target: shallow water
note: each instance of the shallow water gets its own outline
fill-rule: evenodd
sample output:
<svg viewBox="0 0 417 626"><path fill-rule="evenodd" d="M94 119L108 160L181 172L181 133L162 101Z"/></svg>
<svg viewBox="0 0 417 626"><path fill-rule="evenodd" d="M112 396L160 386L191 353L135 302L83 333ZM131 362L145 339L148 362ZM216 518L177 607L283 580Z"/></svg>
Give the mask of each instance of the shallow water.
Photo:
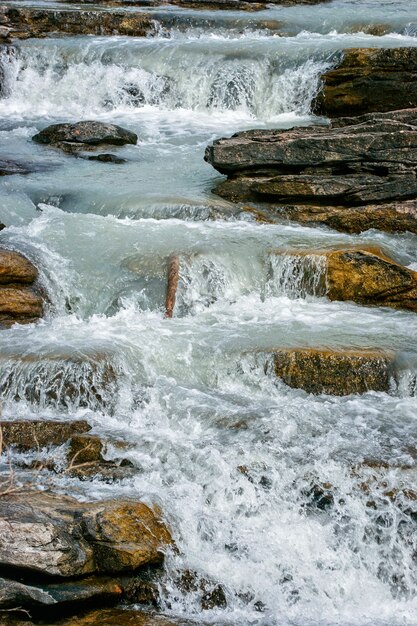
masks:
<svg viewBox="0 0 417 626"><path fill-rule="evenodd" d="M180 553L167 555L162 592L165 612L215 624L386 626L417 624L415 536L409 514L384 495L388 488L415 487L416 427L417 319L413 313L331 302L300 277L300 269L286 250L310 250L316 278L323 269L313 252L342 244L377 244L402 264L417 267L416 237L371 231L355 236L286 223L259 224L210 192L221 178L202 158L210 141L246 128L322 124L309 111L322 71L333 64L345 47L417 46L415 1L337 1L317 7L272 8L258 13L188 11L171 7L153 12L172 16L171 27L163 20L156 36L147 38L79 37L20 42L15 55L3 55L6 80L0 107L0 156L34 164L38 170L25 176L4 177L1 182L0 220L10 227L0 233L0 245L23 251L38 264L51 299L45 319L36 325L18 326L0 333L1 377L4 416L87 417L98 432L126 439L131 445L127 454L139 472L119 486L66 479L60 486L83 497L124 494L159 502L173 530ZM288 388L272 375L270 350L285 346L380 347L396 352L399 373L389 394L372 392L348 397L313 396ZM51 122L80 119L110 120L138 132L138 145L114 149L128 162L120 165L78 159L30 142L33 134ZM201 592L184 595L178 584L178 572L185 567L225 588L227 608L201 611ZM180 283L174 319L164 319L167 260L172 253L181 255ZM335 496L332 508L312 507L312 488L319 483L331 483ZM390 463L379 481L366 466L353 469L366 458ZM369 26L384 23L390 27L383 37L365 34ZM268 27L264 20L279 20L280 26ZM360 485L367 481L371 496Z"/></svg>

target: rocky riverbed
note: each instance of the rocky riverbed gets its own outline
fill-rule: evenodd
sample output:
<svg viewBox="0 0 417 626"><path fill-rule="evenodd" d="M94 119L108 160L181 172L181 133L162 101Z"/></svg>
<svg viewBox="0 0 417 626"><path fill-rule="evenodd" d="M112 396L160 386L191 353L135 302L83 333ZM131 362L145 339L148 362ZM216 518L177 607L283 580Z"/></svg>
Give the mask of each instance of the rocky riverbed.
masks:
<svg viewBox="0 0 417 626"><path fill-rule="evenodd" d="M238 624L320 626L412 625L417 608L416 533L417 263L417 38L414 8L402 0L362 3L355 0L260 2L234 0L72 2L16 2L0 7L0 104L0 394L0 624L21 626Z"/></svg>

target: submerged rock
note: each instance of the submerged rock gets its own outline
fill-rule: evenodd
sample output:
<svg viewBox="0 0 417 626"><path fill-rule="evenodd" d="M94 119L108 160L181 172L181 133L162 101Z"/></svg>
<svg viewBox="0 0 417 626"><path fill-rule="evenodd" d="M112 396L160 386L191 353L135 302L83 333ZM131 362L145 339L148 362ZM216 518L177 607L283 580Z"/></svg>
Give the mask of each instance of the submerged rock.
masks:
<svg viewBox="0 0 417 626"><path fill-rule="evenodd" d="M325 223L354 233L373 227L395 232L407 230L417 233L417 185L415 172L417 168L417 108L388 113L372 114L357 118L344 118L333 121L330 127L316 126L286 130L257 130L241 132L227 139L219 139L207 148L205 157L220 173L228 175L228 179L217 186L215 193L234 202L254 203L254 209L266 209L277 216L309 223Z"/></svg>
<svg viewBox="0 0 417 626"><path fill-rule="evenodd" d="M398 309L417 311L417 272L412 270L397 263L384 254L379 248L363 248L351 247L337 250L306 250L284 252L286 256L302 259L316 256L324 260L323 273L319 280L321 284L312 295L327 295L330 300L343 301L351 301L366 305L387 306ZM310 267L300 264L300 271L306 273L312 271ZM306 280L304 287L308 290L310 281Z"/></svg>
<svg viewBox="0 0 417 626"><path fill-rule="evenodd" d="M313 105L314 110L319 113L331 117L360 114L377 111L381 112L417 106L417 49L409 47L402 48L360 49L352 49L345 52L342 62L336 68L325 73L323 77L323 88Z"/></svg>
<svg viewBox="0 0 417 626"><path fill-rule="evenodd" d="M108 145L114 145L137 144L137 138L136 134L119 126L95 121L82 121L75 123L70 123L54 124L44 129L32 137L32 140L38 143L56 145L62 142L66 143L85 144L89 146Z"/></svg>
<svg viewBox="0 0 417 626"><path fill-rule="evenodd" d="M308 348L304 349L282 349L274 352L274 361L275 373L287 385L294 388L300 388L312 394L326 394L339 396L364 393L370 390L389 392L389 385L390 373L393 357L382 351L353 350L337 351Z"/></svg>
<svg viewBox="0 0 417 626"><path fill-rule="evenodd" d="M48 493L32 492L29 499L27 493L1 497L0 505L0 565L30 572L59 577L69 577L97 573L113 573L132 572L145 565L159 563L163 560L164 548L173 541L169 531L159 518L161 514L140 502L111 500L102 502L80 503L75 499Z"/></svg>
<svg viewBox="0 0 417 626"><path fill-rule="evenodd" d="M88 157L88 160L93 160L102 162L106 162L118 164L126 163L126 159L124 159L113 154L107 153L103 153L105 154L93 155Z"/></svg>

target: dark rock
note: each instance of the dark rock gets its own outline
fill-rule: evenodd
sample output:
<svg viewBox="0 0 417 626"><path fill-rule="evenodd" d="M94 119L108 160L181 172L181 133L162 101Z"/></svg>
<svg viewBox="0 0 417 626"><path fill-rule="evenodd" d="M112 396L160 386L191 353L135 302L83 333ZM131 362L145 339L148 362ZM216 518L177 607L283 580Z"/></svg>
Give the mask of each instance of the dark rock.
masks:
<svg viewBox="0 0 417 626"><path fill-rule="evenodd" d="M8 447L12 446L20 451L24 451L40 449L47 447L62 445L75 435L88 432L91 428L85 420L64 421L42 420L1 421L0 426L3 438L3 445Z"/></svg>
<svg viewBox="0 0 417 626"><path fill-rule="evenodd" d="M332 122L331 127L317 126L284 130L256 130L239 133L228 139L219 139L207 148L205 158L221 173L228 175L228 179L217 186L215 193L234 202L250 204L249 210L265 211L273 216L309 223L325 223L338 229L358 232L372 227L394 232L410 231L417 232L417 108L393 112L369 114L358 118L341 118Z"/></svg>
<svg viewBox="0 0 417 626"><path fill-rule="evenodd" d="M12 175L17 174L23 174L23 175L27 174L32 170L23 164L8 160L0 159L0 176Z"/></svg>
<svg viewBox="0 0 417 626"><path fill-rule="evenodd" d="M50 605L55 603L54 599L48 592L33 586L23 584L16 581L0 578L0 611L24 606L26 607L30 607L34 605Z"/></svg>
<svg viewBox="0 0 417 626"><path fill-rule="evenodd" d="M0 231L4 229L5 227L5 225L1 223L0 224Z"/></svg>
<svg viewBox="0 0 417 626"><path fill-rule="evenodd" d="M121 164L126 162L126 159L117 156L113 154L105 153L103 154L96 155L90 156L89 155L88 160L93 160L103 162L108 162L117 164Z"/></svg>
<svg viewBox="0 0 417 626"><path fill-rule="evenodd" d="M33 141L43 144L58 144L62 142L77 143L86 144L91 146L106 145L114 145L137 144L137 135L119 126L95 121L82 121L73 124L69 123L57 124L51 125L32 137Z"/></svg>
<svg viewBox="0 0 417 626"><path fill-rule="evenodd" d="M81 503L73 499L48 493L32 492L29 498L27 494L16 494L2 497L0 503L0 566L24 571L59 577L69 577L97 573L113 573L132 572L145 565L159 563L163 560L163 551L172 540L168 530L160 520L160 513L139 502L114 500L90 503Z"/></svg>
<svg viewBox="0 0 417 626"><path fill-rule="evenodd" d="M322 77L324 87L313 105L314 110L321 114L327 115L331 117L360 114L377 111L381 112L417 106L417 49L409 47L391 49L387 48L375 49L352 49L345 52L343 59L337 68L329 71Z"/></svg>
<svg viewBox="0 0 417 626"><path fill-rule="evenodd" d="M303 389L309 393L316 394L327 394L339 396L353 394L360 394L370 390L388 392L390 373L393 357L383 351L353 350L337 351L314 349L282 349L274 352L275 373L280 378L290 387Z"/></svg>
<svg viewBox="0 0 417 626"><path fill-rule="evenodd" d="M211 581L208 578L200 576L195 572L190 570L183 570L175 583L186 593L198 593L200 596L201 610L210 610L216 607L219 608L225 608L227 604L225 592L222 586Z"/></svg>

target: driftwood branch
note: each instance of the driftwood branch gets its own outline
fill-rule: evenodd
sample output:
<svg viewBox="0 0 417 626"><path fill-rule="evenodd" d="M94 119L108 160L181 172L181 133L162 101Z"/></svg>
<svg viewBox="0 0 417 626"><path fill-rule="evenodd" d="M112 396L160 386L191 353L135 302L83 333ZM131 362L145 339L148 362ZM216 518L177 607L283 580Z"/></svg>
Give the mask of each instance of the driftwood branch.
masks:
<svg viewBox="0 0 417 626"><path fill-rule="evenodd" d="M165 317L172 318L176 300L176 294L178 285L180 264L178 255L173 255L169 258L168 267L168 275L166 296L165 307Z"/></svg>

